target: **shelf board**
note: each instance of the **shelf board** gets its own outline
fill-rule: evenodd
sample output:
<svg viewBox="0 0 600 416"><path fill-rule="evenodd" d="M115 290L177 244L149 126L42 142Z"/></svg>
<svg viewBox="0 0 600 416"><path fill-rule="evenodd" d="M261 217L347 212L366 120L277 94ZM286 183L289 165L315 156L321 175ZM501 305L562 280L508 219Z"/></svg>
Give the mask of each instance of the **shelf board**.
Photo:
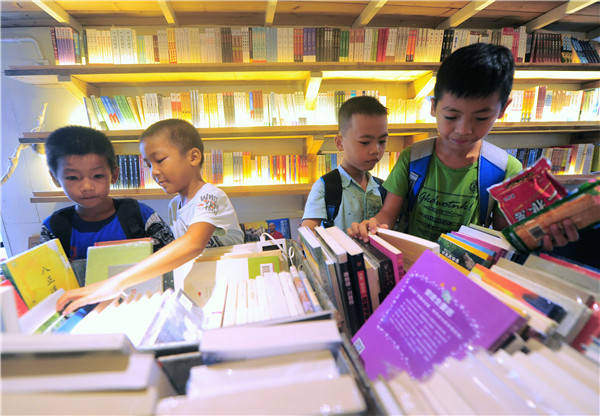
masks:
<svg viewBox="0 0 600 416"><path fill-rule="evenodd" d="M280 184L282 185L226 186L218 185L230 198L235 197L277 196L284 195L308 195L311 188L312 184ZM140 200L157 200L170 199L175 196L171 194L167 194L161 189L126 189L110 190L109 196L117 198L132 198ZM67 202L71 201L66 196L63 191L34 191L32 196L29 201L33 203L46 203Z"/></svg>
<svg viewBox="0 0 600 416"><path fill-rule="evenodd" d="M197 128L199 133L203 140L236 140L302 138L318 136L333 137L338 133L338 125L312 125L310 126L278 126L244 127L210 128ZM575 122L497 122L491 132L498 134L520 133L567 132L584 132L588 131L595 132L600 131L600 124L596 121L579 121ZM388 130L391 136L403 136L430 133L437 134L436 123L407 123L405 124L390 124ZM103 131L113 143L136 143L143 130L121 130ZM19 140L23 144L43 143L50 132L25 132Z"/></svg>
<svg viewBox="0 0 600 416"><path fill-rule="evenodd" d="M600 173L593 173L591 174L562 174L554 175L558 182L564 185L577 185L593 180L600 180Z"/></svg>
<svg viewBox="0 0 600 416"><path fill-rule="evenodd" d="M436 72L440 63L414 62L401 63L393 62L299 62L297 63L266 63L156 64L117 65L111 64L27 66L12 66L4 70L5 75L27 83L39 85L58 85L75 78L79 81L98 87L125 83L129 85L148 85L166 83L208 81L212 82L227 81L252 82L261 81L303 81L313 72L322 72L324 80L331 79L347 79L389 81L414 81L431 72ZM600 64L560 64L516 63L516 79L566 79L597 80Z"/></svg>

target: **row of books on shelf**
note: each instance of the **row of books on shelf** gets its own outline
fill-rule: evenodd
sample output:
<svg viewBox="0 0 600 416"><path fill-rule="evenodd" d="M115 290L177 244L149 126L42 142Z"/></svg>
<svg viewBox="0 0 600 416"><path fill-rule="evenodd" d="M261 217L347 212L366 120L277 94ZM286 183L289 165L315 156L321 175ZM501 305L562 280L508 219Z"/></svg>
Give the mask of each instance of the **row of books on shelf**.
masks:
<svg viewBox="0 0 600 416"><path fill-rule="evenodd" d="M338 111L341 105L351 97L365 95L376 97L384 105L388 107L388 122L396 124L436 121L430 114L430 104L428 100L405 99L383 96L376 90L325 91L318 94L315 110L306 109L304 95L300 92L281 94L259 90L244 92L202 93L197 90L167 94L149 93L133 97L121 95L83 97L90 126L103 130L123 130L144 128L157 121L170 118L179 118L188 121L198 128L261 126L283 126L336 124ZM525 90L512 90L512 100L500 121L509 122L552 121L600 121L600 88L573 91L561 90L550 90L544 85Z"/></svg>
<svg viewBox="0 0 600 416"><path fill-rule="evenodd" d="M214 149L203 154L202 176L205 181L218 185L257 185L280 184L305 184L310 183L310 175L307 155L253 155L249 152L230 152L219 149ZM113 185L113 189L159 189L158 185L153 179L149 169L143 161L141 155L131 154L127 155L116 155L119 169L118 181ZM330 153L316 154L316 178L341 165L343 161L343 152ZM384 152L383 156L370 173L382 179L386 179L400 155L400 152Z"/></svg>
<svg viewBox="0 0 600 416"><path fill-rule="evenodd" d="M341 104L351 97L368 95L378 98L385 104L385 97L380 97L378 90L327 91L318 94L316 110L306 110L304 95L300 90L293 93L280 94L273 92L268 93L260 90L245 92L202 93L195 89L188 92L172 93L168 95L149 93L133 97L128 97L121 95L83 97L90 125L95 128L103 130L120 130L144 128L157 121L170 118L178 118L188 121L197 127L284 126L326 124L336 124L338 111ZM408 107L404 106L395 111L399 117L405 118L404 113Z"/></svg>
<svg viewBox="0 0 600 416"><path fill-rule="evenodd" d="M205 181L218 185L258 185L281 184L298 184L309 183L310 175L308 165L308 157L304 155L256 155L252 156L250 152L228 152L217 148L208 152L204 152L202 170L202 176ZM117 161L119 168L119 174L117 182L113 185L113 189L159 189L158 185L153 179L149 167L145 165L141 155L130 154L132 155L117 155Z"/></svg>
<svg viewBox="0 0 600 416"><path fill-rule="evenodd" d="M204 63L299 62L440 62L455 49L475 43L483 42L506 46L512 51L516 62L567 63L571 62L598 63L598 42L580 39L570 35L544 32L526 33L525 27L480 30L464 29L439 29L404 27L378 27L356 28L326 27L245 27L183 27L159 29L150 34L139 34L135 28L113 27L109 29L86 28L81 35L69 27L52 27L51 31L56 63L60 65L81 63L97 64Z"/></svg>
<svg viewBox="0 0 600 416"><path fill-rule="evenodd" d="M600 171L600 144L585 143L568 145L541 148L510 148L505 150L522 162L524 168L531 166L541 157L544 157L550 161L552 174L587 174Z"/></svg>
<svg viewBox="0 0 600 416"><path fill-rule="evenodd" d="M551 90L542 85L525 90L512 90L511 95L512 101L507 108L503 117L499 121L510 122L553 121L600 121L600 88L593 88L582 90Z"/></svg>

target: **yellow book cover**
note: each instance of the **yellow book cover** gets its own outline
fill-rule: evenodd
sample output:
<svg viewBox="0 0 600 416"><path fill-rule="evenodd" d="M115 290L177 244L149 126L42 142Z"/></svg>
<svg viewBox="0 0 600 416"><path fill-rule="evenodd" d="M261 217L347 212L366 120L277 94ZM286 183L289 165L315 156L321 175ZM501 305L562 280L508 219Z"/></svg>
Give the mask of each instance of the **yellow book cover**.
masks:
<svg viewBox="0 0 600 416"><path fill-rule="evenodd" d="M60 289L68 290L80 287L79 286L72 268L58 239L53 239L10 258L1 264L2 273L9 279L20 295L25 303L30 309L51 294Z"/></svg>

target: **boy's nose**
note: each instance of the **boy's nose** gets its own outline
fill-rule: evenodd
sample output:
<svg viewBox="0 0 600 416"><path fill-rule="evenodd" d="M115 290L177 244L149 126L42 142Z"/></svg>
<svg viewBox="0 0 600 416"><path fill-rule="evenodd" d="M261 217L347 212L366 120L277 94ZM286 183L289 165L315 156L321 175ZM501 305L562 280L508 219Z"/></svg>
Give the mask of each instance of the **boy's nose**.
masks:
<svg viewBox="0 0 600 416"><path fill-rule="evenodd" d="M92 190L94 187L93 181L87 178L82 179L81 188L83 190Z"/></svg>
<svg viewBox="0 0 600 416"><path fill-rule="evenodd" d="M469 120L460 120L456 125L455 131L460 134L463 135L472 133L472 131L471 124Z"/></svg>

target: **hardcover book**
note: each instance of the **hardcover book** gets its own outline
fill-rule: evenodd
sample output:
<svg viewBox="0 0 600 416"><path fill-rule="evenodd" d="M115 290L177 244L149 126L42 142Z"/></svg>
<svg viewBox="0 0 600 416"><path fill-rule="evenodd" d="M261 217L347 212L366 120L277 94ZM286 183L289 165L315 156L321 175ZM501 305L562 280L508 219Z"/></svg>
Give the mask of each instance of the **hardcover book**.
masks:
<svg viewBox="0 0 600 416"><path fill-rule="evenodd" d="M414 378L420 379L431 372L435 364L441 364L448 356L463 357L471 347L481 347L494 351L514 332L520 329L526 322L523 317L477 285L433 253L425 251L395 288L353 338L353 344L364 364L367 375L374 381L380 375L388 380L401 371L406 371Z"/></svg>
<svg viewBox="0 0 600 416"><path fill-rule="evenodd" d="M0 265L2 273L10 281L25 303L27 307L31 308L53 293L60 289L68 290L80 287L78 283L72 268L58 239L53 239L12 257L7 260Z"/></svg>

